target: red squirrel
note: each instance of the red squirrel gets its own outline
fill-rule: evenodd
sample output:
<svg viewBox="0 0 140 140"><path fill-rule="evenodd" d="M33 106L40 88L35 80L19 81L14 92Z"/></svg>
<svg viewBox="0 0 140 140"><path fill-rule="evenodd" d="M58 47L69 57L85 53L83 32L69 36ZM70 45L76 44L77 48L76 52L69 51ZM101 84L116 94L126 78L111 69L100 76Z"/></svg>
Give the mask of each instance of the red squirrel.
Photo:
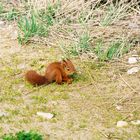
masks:
<svg viewBox="0 0 140 140"><path fill-rule="evenodd" d="M37 73L36 71L32 70L27 71L25 75L25 80L27 80L30 84L34 85L38 85L49 84L53 82L56 82L58 84L63 84L61 83L65 82L69 84L73 82L72 81L73 79L69 77L71 75L77 72L76 71L76 70L72 62L68 59L64 60L63 60L59 62L54 62L49 64L46 69L45 71L45 75L43 76Z"/></svg>

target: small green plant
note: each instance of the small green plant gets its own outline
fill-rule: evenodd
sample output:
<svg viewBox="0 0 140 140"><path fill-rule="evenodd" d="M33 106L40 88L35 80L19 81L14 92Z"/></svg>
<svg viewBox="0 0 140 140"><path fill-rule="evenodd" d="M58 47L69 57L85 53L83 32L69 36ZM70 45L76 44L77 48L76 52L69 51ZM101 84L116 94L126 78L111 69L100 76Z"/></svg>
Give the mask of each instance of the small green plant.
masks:
<svg viewBox="0 0 140 140"><path fill-rule="evenodd" d="M11 133L9 134L5 134L7 135L2 136L2 140L43 140L43 136L36 132L31 131L27 132L23 131L21 131L15 134L15 135Z"/></svg>
<svg viewBox="0 0 140 140"><path fill-rule="evenodd" d="M110 25L120 19L124 17L125 17L126 14L129 8L130 8L129 5L125 5L124 7L124 5L120 6L121 5L114 5L112 4L108 6L107 11L101 20L100 25L102 26L106 26Z"/></svg>
<svg viewBox="0 0 140 140"><path fill-rule="evenodd" d="M48 26L52 26L54 22L55 12L55 8L54 7L50 5L51 6L48 6L47 10L43 10L38 12L38 17Z"/></svg>
<svg viewBox="0 0 140 140"><path fill-rule="evenodd" d="M98 40L97 41L96 46L94 50L95 54L97 55L99 60L104 61L107 59L106 54L103 48L103 41L104 40L100 39Z"/></svg>
<svg viewBox="0 0 140 140"><path fill-rule="evenodd" d="M100 23L102 26L107 26L112 23L113 19L115 18L116 8L112 5L111 4L108 8L107 12L102 19Z"/></svg>
<svg viewBox="0 0 140 140"><path fill-rule="evenodd" d="M112 41L109 46L107 50L103 50L103 48L104 44L103 44L102 40L99 40L96 45L95 49L94 50L95 54L99 57L98 58L100 61L111 60L111 59L120 57L124 54L128 52L129 52L130 48L131 50L132 44L125 40L124 41L122 40Z"/></svg>
<svg viewBox="0 0 140 140"><path fill-rule="evenodd" d="M33 36L37 33L38 27L36 20L34 15L32 13L31 18L23 17L18 21L18 26L21 31L22 31L22 36L20 33L18 36L18 40L20 44L28 43L26 42L30 39L29 38Z"/></svg>
<svg viewBox="0 0 140 140"><path fill-rule="evenodd" d="M115 58L116 56L116 58L120 57L124 54L128 52L129 52L130 48L131 50L132 44L126 41L118 40L119 41L112 42L110 45L109 49L107 51L107 58L110 59Z"/></svg>
<svg viewBox="0 0 140 140"><path fill-rule="evenodd" d="M79 42L78 43L73 45L70 50L70 54L74 55L75 56L79 54L80 54L90 51L91 47L90 49L90 42L89 44L90 38L90 36L86 33L87 34L83 34L79 39Z"/></svg>
<svg viewBox="0 0 140 140"><path fill-rule="evenodd" d="M17 20L18 16L18 13L14 8L11 10L6 14L4 18L9 21L13 20Z"/></svg>
<svg viewBox="0 0 140 140"><path fill-rule="evenodd" d="M79 23L84 23L86 18L86 15L88 14L81 12L78 19Z"/></svg>
<svg viewBox="0 0 140 140"><path fill-rule="evenodd" d="M79 53L76 45L74 44L70 49L69 51L71 55L76 56L78 56Z"/></svg>
<svg viewBox="0 0 140 140"><path fill-rule="evenodd" d="M78 46L79 48L82 52L89 51L90 47L89 40L90 42L90 36L87 34L83 34L80 38Z"/></svg>
<svg viewBox="0 0 140 140"><path fill-rule="evenodd" d="M133 45L133 43L130 43L128 40L124 39L112 41L108 46L109 47L105 47L105 45L102 39L98 39L95 47L93 49L90 45L89 40L90 42L90 38L87 34L85 35L84 33L84 35L80 37L79 42L76 44L72 44L72 45L69 50L68 48L64 46L66 45L61 45L61 47L59 48L61 48L63 52L65 52L66 55L78 56L79 54L79 56L83 54L83 53L87 53L96 54L97 57L99 61L103 61L112 60L112 59L121 57L122 55L129 52Z"/></svg>
<svg viewBox="0 0 140 140"><path fill-rule="evenodd" d="M123 49L122 43L117 41L118 42L112 42L110 45L110 46L107 51L107 58L111 60L111 59L115 57L119 57L122 53L122 49Z"/></svg>
<svg viewBox="0 0 140 140"><path fill-rule="evenodd" d="M4 135L2 138L2 140L17 140L15 136L11 133L10 134Z"/></svg>
<svg viewBox="0 0 140 140"><path fill-rule="evenodd" d="M26 17L21 17L19 21L18 22L18 26L19 28L22 33L21 35L21 32L18 36L18 41L20 44L24 44L28 42L30 39L32 37L36 35L43 37L46 37L48 34L49 27L53 25L54 24L54 20L56 7L54 7L50 5L46 10L34 11L31 12L31 16L30 17L24 16Z"/></svg>
<svg viewBox="0 0 140 140"><path fill-rule="evenodd" d="M33 14L32 13L30 18L24 17L21 18L18 22L18 26L21 31L21 34L18 35L18 41L20 44L24 44L28 42L30 39L32 37L36 35L43 36L47 36L48 34L48 28L42 24L39 24L37 21L37 19L35 15Z"/></svg>
<svg viewBox="0 0 140 140"><path fill-rule="evenodd" d="M1 2L0 3L0 14L3 13L3 6Z"/></svg>

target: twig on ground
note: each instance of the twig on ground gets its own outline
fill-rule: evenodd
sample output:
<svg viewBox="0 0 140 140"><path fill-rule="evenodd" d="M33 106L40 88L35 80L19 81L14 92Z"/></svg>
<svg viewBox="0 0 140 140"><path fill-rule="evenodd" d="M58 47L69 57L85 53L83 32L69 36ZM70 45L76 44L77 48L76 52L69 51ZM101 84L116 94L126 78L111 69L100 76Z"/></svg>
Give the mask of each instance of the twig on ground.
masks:
<svg viewBox="0 0 140 140"><path fill-rule="evenodd" d="M138 91L137 91L128 84L128 82L126 82L126 81L122 76L120 73L119 75L122 80L133 92L134 93L138 93Z"/></svg>
<svg viewBox="0 0 140 140"><path fill-rule="evenodd" d="M136 107L135 109L130 112L129 113L125 118L122 119L125 120L131 115L129 114L131 114L140 109L140 106Z"/></svg>

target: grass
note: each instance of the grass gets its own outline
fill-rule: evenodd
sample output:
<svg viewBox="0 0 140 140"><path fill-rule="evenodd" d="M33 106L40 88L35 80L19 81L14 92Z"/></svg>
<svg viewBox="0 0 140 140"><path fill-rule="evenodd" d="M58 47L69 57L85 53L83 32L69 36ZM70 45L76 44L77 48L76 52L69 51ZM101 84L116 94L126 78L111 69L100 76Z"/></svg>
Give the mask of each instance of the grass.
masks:
<svg viewBox="0 0 140 140"><path fill-rule="evenodd" d="M90 45L89 40L90 42L90 36L86 33L81 36L80 37L78 43L75 44L70 48L69 53L72 55L76 56L80 54L84 53L90 50Z"/></svg>
<svg viewBox="0 0 140 140"><path fill-rule="evenodd" d="M0 14L3 13L3 6L1 2L0 3Z"/></svg>
<svg viewBox="0 0 140 140"><path fill-rule="evenodd" d="M26 18L21 18L18 23L18 27L20 28L23 33L23 37L22 38L20 34L19 33L18 40L20 44L22 44L27 43L30 37L33 37L36 32L37 34L38 28L38 26L35 19L34 15L31 15L31 17L32 18L28 19L25 17Z"/></svg>
<svg viewBox="0 0 140 140"><path fill-rule="evenodd" d="M21 32L18 37L18 41L20 44L24 44L28 43L29 40L30 42L31 37L33 37L37 35L38 36L43 37L47 37L48 35L50 25L51 27L54 24L55 20L54 15L55 17L55 10L58 8L55 6L50 6L52 5L48 6L46 10L42 10L38 11L32 10L29 17L27 15L20 18L19 22L18 20L18 25L19 29Z"/></svg>
<svg viewBox="0 0 140 140"><path fill-rule="evenodd" d="M111 43L107 51L107 57L109 60L115 57L118 58L124 54L129 52L132 47L132 46L133 45L128 42L126 42L122 40L123 41L119 40L121 41L116 41Z"/></svg>
<svg viewBox="0 0 140 140"><path fill-rule="evenodd" d="M2 3L0 3L0 15L1 19L11 22L9 21L16 21L20 15L21 14L20 11L16 10L18 9L12 8L9 10L7 12L5 6L2 5Z"/></svg>
<svg viewBox="0 0 140 140"><path fill-rule="evenodd" d="M125 54L129 52L133 45L134 44L129 43L127 40L123 39L124 40L119 40L113 41L110 43L108 48L106 49L108 50L103 49L105 48L102 40L97 41L96 47L95 47L94 51L96 54L99 60L103 61L110 60L115 59L113 58L118 58L123 56L123 54Z"/></svg>
<svg viewBox="0 0 140 140"><path fill-rule="evenodd" d="M67 48L67 46L61 45L60 48L64 51L64 55L66 52L66 55L70 57L71 56L81 56L81 55L86 53L88 56L88 54L92 54L92 55L97 57L99 61L108 61L113 59L122 57L122 56L130 51L133 46L133 42L131 43L126 39L115 40L109 43L108 47L106 47L103 40L102 39L98 39L96 42L96 46L93 48L90 43L90 36L87 34L83 34L80 38L78 42L73 44L72 45L71 47Z"/></svg>
<svg viewBox="0 0 140 140"><path fill-rule="evenodd" d="M101 20L100 25L103 26L108 26L114 23L119 20L124 18L128 13L127 13L129 10L129 6L130 4L129 3L125 5L119 5L119 3L115 5L113 4L109 5L107 8L107 10L103 16L103 18Z"/></svg>
<svg viewBox="0 0 140 140"><path fill-rule="evenodd" d="M108 1L108 4L100 2L92 3L92 0L86 1L84 4L83 0L75 0L71 2L61 1L57 3L45 4L42 6L39 1L26 3L26 6L21 4L23 8L19 14L17 9L7 11L4 15L9 14L9 24L12 24L14 19L18 23L19 35L18 39L21 44L25 44L17 53L15 47L16 41L10 39L10 35L14 30L9 31L7 23L0 31L0 36L2 39L0 55L0 67L0 112L4 112L9 115L0 117L0 135L11 136L17 139L15 132L20 131L20 136L25 138L25 135L31 136L30 130L34 130L51 139L84 139L92 139L96 140L103 139L121 139L125 140L130 139L139 139L139 126L131 125L131 120L138 120L140 112L139 105L139 94L133 93L130 87L134 88L139 92L139 79L138 73L129 77L126 72L130 66L123 63L130 56L124 55L130 52L134 48L139 51L138 43L132 44L132 40L136 38L137 30L128 29L131 17L136 22L135 16L137 15L137 8L131 3L126 4L121 1L120 5L113 4L113 1ZM34 69L43 74L45 69L45 65L53 61L57 61L63 57L69 57L74 63L78 73L74 77L74 82L70 85L65 84L59 85L54 83L46 86L38 87L33 87L24 80L24 72L29 69ZM38 111L46 112L54 114L54 118L50 120L37 116ZM117 128L116 124L118 120L123 120L127 121L129 125L125 128ZM41 44L34 44L28 42L32 41L34 43L36 37ZM123 110L117 110L116 105L121 105ZM16 52L11 55L9 49ZM116 58L123 61L114 62ZM18 66L26 64L24 68ZM111 59L114 63L109 62ZM122 68L125 70L122 73ZM4 4L2 3L3 7L5 8Z"/></svg>
<svg viewBox="0 0 140 140"><path fill-rule="evenodd" d="M97 56L99 60L103 61L107 59L107 57L103 47L103 41L104 40L101 39L97 40L97 41L94 51Z"/></svg>
<svg viewBox="0 0 140 140"><path fill-rule="evenodd" d="M42 37L42 36L44 37L48 36L49 26L51 26L53 24L52 19L49 15L48 17L46 13L43 14L42 12L42 16L40 15L34 15L34 13L31 13L31 17L28 17L28 19L25 15L25 17L21 17L19 21L18 20L18 25L19 29L23 32L19 33L18 40L18 42L21 44L25 44L32 38L30 37L34 37L36 35ZM40 20L43 20L43 22L46 22L46 24L42 24L42 21L40 22L38 21L38 17L40 16L43 18ZM45 16L46 14L46 18Z"/></svg>
<svg viewBox="0 0 140 140"><path fill-rule="evenodd" d="M103 16L102 17L100 23L101 26L108 26L115 23L116 22L125 18L126 16L127 18L127 15L131 13L133 8L138 6L138 2L137 1L131 2L133 1L127 2L123 2L123 1L121 2L115 1L105 7L107 9Z"/></svg>
<svg viewBox="0 0 140 140"><path fill-rule="evenodd" d="M5 19L9 21L16 20L17 20L18 16L18 11L17 13L16 9L13 8L11 11L9 11L5 17Z"/></svg>
<svg viewBox="0 0 140 140"><path fill-rule="evenodd" d="M16 134L7 134L3 136L2 135L2 140L26 140L24 139L33 140L43 140L42 134L41 136L39 133L31 131L27 132L23 131L19 131L21 132L17 132Z"/></svg>
<svg viewBox="0 0 140 140"><path fill-rule="evenodd" d="M137 104L130 104L131 102L135 103L139 102L134 99L128 102L124 106L124 112L119 112L115 108L112 104L116 103L121 97L123 98L125 94L131 93L129 87L124 87L120 92L119 81L116 79L113 81L109 75L111 70L115 75L118 71L118 63L117 67L111 66L104 62L85 62L84 64L77 59L76 62L79 74L75 78L74 82L70 85L65 84L61 86L55 84L55 83L41 88L29 86L24 83L23 77L19 78L20 80L13 78L13 70L6 69L6 71L2 75L3 80L0 81L1 85L3 85L1 88L1 98L0 103L2 103L4 111L10 114L6 117L2 117L0 122L2 127L1 134L10 132L14 133L17 129L20 130L35 130L45 135L49 134L51 137L49 138L55 137L55 133L59 139L65 137L71 138L75 137L79 135L85 134L94 139L104 139L104 136L99 132L105 130L107 134L111 133L114 135L111 135L112 139L116 136L120 138L124 138L124 133L126 138L129 134L126 132L134 126L130 126L125 130L121 133L116 127L116 122L126 116L129 110L129 114ZM52 55L58 57L54 51L48 55L49 48L44 47L40 46L40 49L35 47L34 49L30 46L24 49L26 50L21 50L17 57L12 56L12 60L11 65L15 66L15 72L17 63L22 63L24 59L22 56L24 51L26 51L26 55L29 55L26 58L26 63L30 64L30 60L34 58L31 57L32 49L34 52L33 56L36 56L35 60L37 62L39 62L40 56L35 55L41 49L44 50L40 53L47 58L51 58ZM39 111L48 112L55 114L55 116L52 120L48 120L38 117L35 113ZM133 135L129 138L137 137L138 126L132 130ZM91 83L88 71L93 76L94 80L93 86ZM13 128L6 131L5 124ZM38 69L38 64L36 63L31 67ZM138 118L139 114L135 114L133 119ZM110 129L114 129L116 130L110 133ZM73 135L68 135L70 131ZM7 66L3 64L2 68ZM24 84L23 88L19 86ZM129 81L134 79L126 79ZM84 132L89 129L91 131ZM96 135L92 135L96 131ZM94 125L94 132L92 131ZM14 62L13 59L17 59ZM125 78L129 78L127 75ZM22 73L24 71L19 71ZM126 107L127 112L125 112ZM13 134L14 137L17 136Z"/></svg>

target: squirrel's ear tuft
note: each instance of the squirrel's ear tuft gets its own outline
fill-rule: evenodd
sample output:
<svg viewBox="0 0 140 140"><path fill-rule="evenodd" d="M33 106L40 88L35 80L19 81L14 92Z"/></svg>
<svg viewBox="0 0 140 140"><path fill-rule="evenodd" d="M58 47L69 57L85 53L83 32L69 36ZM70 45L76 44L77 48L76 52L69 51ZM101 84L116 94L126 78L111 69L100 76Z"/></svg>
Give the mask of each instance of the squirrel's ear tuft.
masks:
<svg viewBox="0 0 140 140"><path fill-rule="evenodd" d="M66 62L71 60L67 57L62 56L60 60L61 61Z"/></svg>
<svg viewBox="0 0 140 140"><path fill-rule="evenodd" d="M67 59L63 56L61 56L60 61L63 61Z"/></svg>
<svg viewBox="0 0 140 140"><path fill-rule="evenodd" d="M66 61L64 59L62 62L61 60L61 65L65 68L67 65Z"/></svg>
<svg viewBox="0 0 140 140"><path fill-rule="evenodd" d="M70 61L71 60L67 57L66 56L64 60L66 61Z"/></svg>

